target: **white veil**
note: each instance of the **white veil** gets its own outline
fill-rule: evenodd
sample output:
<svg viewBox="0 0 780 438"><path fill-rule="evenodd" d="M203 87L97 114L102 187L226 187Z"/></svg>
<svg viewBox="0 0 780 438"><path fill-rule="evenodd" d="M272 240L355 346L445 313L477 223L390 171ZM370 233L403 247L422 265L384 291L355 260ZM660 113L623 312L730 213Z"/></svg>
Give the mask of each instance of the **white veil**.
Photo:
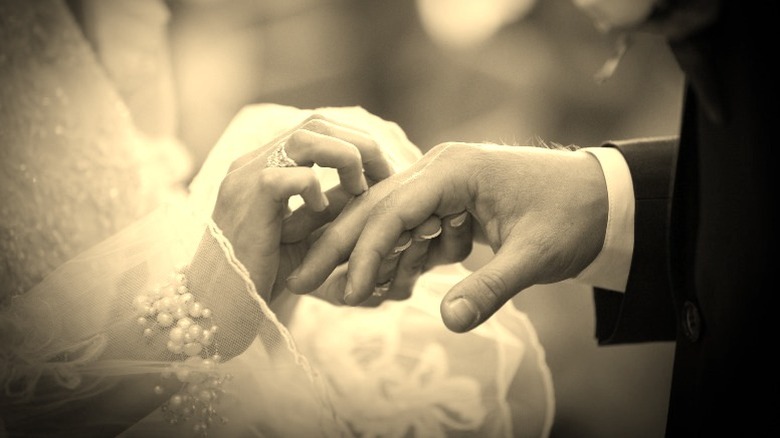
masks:
<svg viewBox="0 0 780 438"><path fill-rule="evenodd" d="M423 435L546 436L553 414L550 378L534 331L523 315L508 307L479 329L463 336L447 332L436 313L438 296L466 272L457 266L424 275L412 300L371 309L337 308L304 296L287 327L261 298L228 242L210 218L221 181L233 160L298 124L315 111L272 105L255 105L236 116L253 119L244 132L234 130L218 142L187 192L173 196L155 211L58 266L33 287L14 297L0 311L0 436L70 436L78 434L142 436L322 436L363 435L402 436L408 431ZM357 108L325 108L316 110L330 118L368 130L385 149L392 164L399 169L420 156L399 127ZM74 52L57 57L39 37L43 30L28 35L48 50L31 57L41 77L58 77L60 67L83 73L88 70L90 80L104 81L95 65L73 70L90 61L84 41L68 33ZM100 108L116 112L110 132L132 145L131 123L116 97L108 91ZM71 26L54 20L63 5L52 3L57 8L35 7L30 22ZM66 82L73 89L55 90L60 100L86 93L79 83ZM20 123L31 123L23 116L15 117L13 103L0 114ZM73 222L98 213L86 209L67 218ZM69 125L39 127L68 134ZM22 136L17 150L40 151L22 143L30 139ZM128 162L128 172L150 172ZM19 70L14 79L38 78ZM87 155L102 152L85 147L76 151ZM79 184L89 183L89 178L73 178ZM29 91L34 95L49 91L42 88ZM13 126L24 133L27 125ZM20 19L12 14L2 20Z"/></svg>
<svg viewBox="0 0 780 438"><path fill-rule="evenodd" d="M175 434L203 426L217 434L270 436L319 435L404 436L409 430L420 436L440 436L466 432L503 436L546 436L553 417L552 388L542 349L526 317L509 306L474 332L460 336L446 331L438 316L438 301L445 291L468 272L458 264L423 275L410 301L386 303L375 309L339 308L307 296L298 304L289 331L256 292L244 268L233 256L231 245L209 219L219 185L231 162L255 145L261 145L309 117L314 112L275 105L256 105L246 109L236 117L251 117L258 122L245 132L221 139L192 183L190 196L171 203L63 265L32 290L18 297L2 314L5 408L23 420L38 421L78 400L93 398L120 385L123 377L141 376L164 379L167 374L199 374L205 378L185 378L176 394L197 393L189 388L214 380L211 402L192 406L213 410L170 426L171 409L159 409L125 433L129 436ZM185 283L195 300L210 310L210 318L191 318L205 330L218 325L211 344L192 357L207 359L218 353L221 364L190 360L165 348L170 330L153 323L139 324L139 298L165 285L180 264L188 264ZM358 108L323 108L315 112L371 132L398 169L420 155L398 127ZM109 423L115 420L109 415L88 420ZM135 389L152 393L156 385ZM158 402L169 406L167 393Z"/></svg>

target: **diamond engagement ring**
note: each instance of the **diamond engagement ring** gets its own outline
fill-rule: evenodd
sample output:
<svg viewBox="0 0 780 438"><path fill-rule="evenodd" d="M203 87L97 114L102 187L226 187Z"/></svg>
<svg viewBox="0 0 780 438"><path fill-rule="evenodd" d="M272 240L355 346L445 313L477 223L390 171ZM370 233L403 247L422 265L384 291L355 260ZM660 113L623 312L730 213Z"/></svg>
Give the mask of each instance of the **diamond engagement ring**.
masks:
<svg viewBox="0 0 780 438"><path fill-rule="evenodd" d="M267 159L267 167L296 167L299 165L287 155L285 147L285 142L283 142L273 150Z"/></svg>

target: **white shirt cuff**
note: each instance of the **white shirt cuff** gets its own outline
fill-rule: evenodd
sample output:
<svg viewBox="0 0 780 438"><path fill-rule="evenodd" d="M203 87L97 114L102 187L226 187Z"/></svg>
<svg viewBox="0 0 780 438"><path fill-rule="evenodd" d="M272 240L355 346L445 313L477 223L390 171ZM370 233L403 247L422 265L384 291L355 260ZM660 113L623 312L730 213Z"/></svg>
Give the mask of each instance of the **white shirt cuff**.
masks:
<svg viewBox="0 0 780 438"><path fill-rule="evenodd" d="M607 227L603 248L591 264L582 271L574 280L579 283L619 292L625 292L633 252L635 201L630 171L622 155L617 149L609 147L592 147L580 149L589 153L598 159L604 173L606 181L609 207Z"/></svg>

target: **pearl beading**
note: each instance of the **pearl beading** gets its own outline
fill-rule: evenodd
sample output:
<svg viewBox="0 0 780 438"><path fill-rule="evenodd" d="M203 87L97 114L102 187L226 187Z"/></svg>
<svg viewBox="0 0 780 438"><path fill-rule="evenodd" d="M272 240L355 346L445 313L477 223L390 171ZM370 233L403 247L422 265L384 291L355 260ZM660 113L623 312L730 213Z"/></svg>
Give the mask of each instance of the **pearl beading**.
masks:
<svg viewBox="0 0 780 438"><path fill-rule="evenodd" d="M182 358L181 362L172 363L169 371L162 373L163 379L174 375L182 385L181 389L169 397L161 407L165 420L171 424L177 424L194 419L193 431L197 434L205 437L209 428L216 420L224 424L229 421L217 412L216 406L223 393L222 386L231 376L220 373L218 369L221 358L216 349L215 336L220 328L212 322L212 311L196 300L187 285L186 266L182 266L174 271L168 282L150 289L147 293L136 296L133 303L137 313L137 322L142 328L142 335L150 341L161 332L167 332L167 351ZM161 395L166 391L159 385L154 388L155 394Z"/></svg>

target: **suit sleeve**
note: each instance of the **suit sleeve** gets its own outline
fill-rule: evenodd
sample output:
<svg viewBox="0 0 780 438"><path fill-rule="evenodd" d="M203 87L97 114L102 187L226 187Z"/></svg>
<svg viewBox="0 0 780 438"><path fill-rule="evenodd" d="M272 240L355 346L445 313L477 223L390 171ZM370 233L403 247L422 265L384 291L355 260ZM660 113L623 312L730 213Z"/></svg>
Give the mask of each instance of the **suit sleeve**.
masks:
<svg viewBox="0 0 780 438"><path fill-rule="evenodd" d="M596 316L596 336L600 345L640 342L673 340L675 336L675 316L668 271L668 244L669 216L674 158L677 151L677 138L657 138L608 143L604 146L617 148L625 158L631 173L635 197L635 217L634 250L625 294L598 288L594 289Z"/></svg>

